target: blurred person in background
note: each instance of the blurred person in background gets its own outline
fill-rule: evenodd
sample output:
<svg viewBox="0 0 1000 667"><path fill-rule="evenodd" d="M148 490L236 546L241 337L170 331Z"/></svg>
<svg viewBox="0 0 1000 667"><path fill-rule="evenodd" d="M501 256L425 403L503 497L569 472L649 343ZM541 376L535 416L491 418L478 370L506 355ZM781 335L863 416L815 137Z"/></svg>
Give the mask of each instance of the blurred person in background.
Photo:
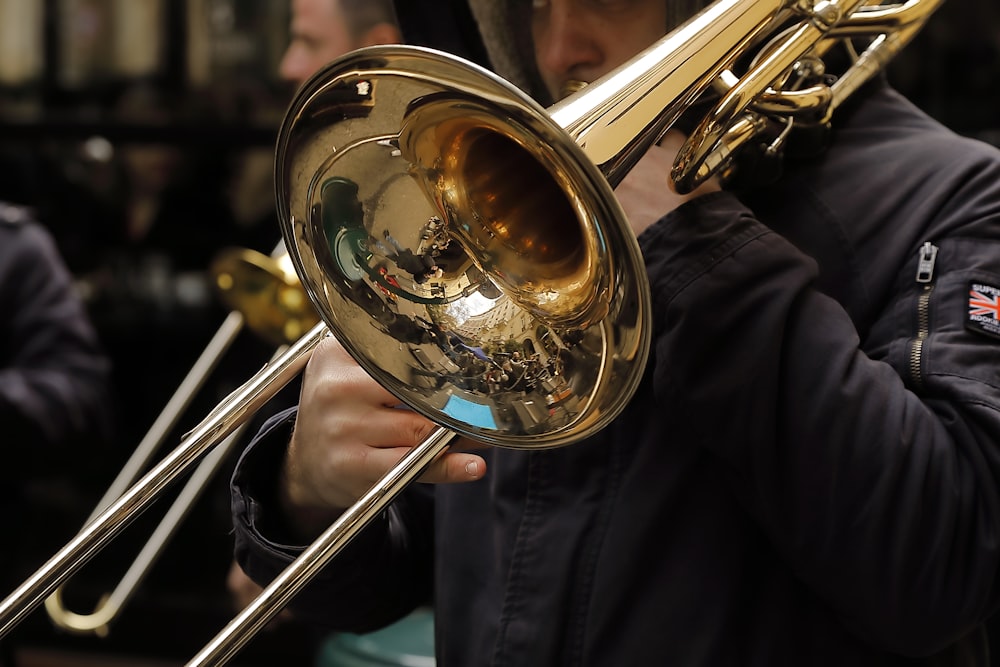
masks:
<svg viewBox="0 0 1000 667"><path fill-rule="evenodd" d="M402 42L392 3L387 0L290 0L289 42L279 64L279 76L292 87L297 87L331 61L350 51L367 46ZM250 245L256 248L273 248L281 236L274 210L273 177L274 152L271 147L246 152L239 162L230 192L232 207L244 226L252 231Z"/></svg>
<svg viewBox="0 0 1000 667"><path fill-rule="evenodd" d="M332 60L353 50L367 46L397 43L402 41L391 0L291 0L290 41L281 61L279 70L282 77L293 85L298 86ZM262 588L247 577L241 568L234 562L228 574L227 585L238 609L244 609L259 593ZM273 154L269 153L267 178L271 178L270 166L273 161ZM281 236L276 221L272 232L276 240ZM275 398L268 410L274 411Z"/></svg>
<svg viewBox="0 0 1000 667"><path fill-rule="evenodd" d="M4 465L0 467L0 510L12 535L24 536L0 548L0 579L4 596L19 583L29 564L20 561L36 551L35 541L57 533L63 519L69 532L83 519L74 515L73 494L93 465L102 459L112 435L114 416L109 383L110 365L65 264L49 232L36 221L28 209L0 202L0 341L0 430L3 434ZM0 662L11 660L14 648L6 640Z"/></svg>
<svg viewBox="0 0 1000 667"><path fill-rule="evenodd" d="M290 42L280 64L280 74L284 79L299 85L329 62L346 53L363 47L384 44L398 43L402 40L396 21L392 3L385 0L291 0Z"/></svg>

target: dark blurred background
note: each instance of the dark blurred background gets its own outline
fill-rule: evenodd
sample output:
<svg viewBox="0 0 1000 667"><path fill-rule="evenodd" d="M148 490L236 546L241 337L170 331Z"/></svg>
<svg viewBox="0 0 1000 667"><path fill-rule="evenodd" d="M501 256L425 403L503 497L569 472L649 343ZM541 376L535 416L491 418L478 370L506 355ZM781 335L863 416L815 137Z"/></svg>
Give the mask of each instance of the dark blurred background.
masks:
<svg viewBox="0 0 1000 667"><path fill-rule="evenodd" d="M287 41L287 0L0 0L0 199L32 206L56 238L114 364L118 422L113 448L95 453L91 464L67 472L54 461L52 478L37 480L34 505L21 516L24 536L6 536L19 544L21 566L2 580L22 581L75 534L219 328L227 312L211 290L210 260L223 248L235 245L269 253L280 238L274 213L271 168L276 131L291 91L277 77L277 65ZM213 479L108 637L77 637L53 628L43 610L35 613L13 633L23 665L120 664L177 664L199 651L234 614L224 583L232 551L227 487L229 464ZM891 81L927 111L961 133L1000 145L1000 9L994 0L951 0L888 69ZM118 581L171 500L168 495L71 581L64 591L70 607L84 613ZM267 360L274 348L249 332L240 335L166 443L168 448ZM260 634L232 663L248 665L309 665L316 637L288 623Z"/></svg>
<svg viewBox="0 0 1000 667"><path fill-rule="evenodd" d="M0 0L0 199L31 206L54 235L113 363L116 427L112 446L96 447L87 465L70 468L53 460L51 474L31 481L31 500L5 541L18 552L17 571L0 573L5 595L73 537L218 331L228 312L212 290L211 260L226 247L250 248L269 255L281 237L274 213L271 173L276 130L292 90L278 78L277 68L288 39L289 0ZM33 665L138 665L163 660L175 665L194 656L237 612L224 585L232 556L227 482L233 461L226 461L212 478L106 636L75 636L53 626L44 610L38 610L4 640L6 657L21 667ZM67 610L88 614L118 583L180 490L178 484L62 588ZM152 461L159 460L220 401L267 362L275 347L242 330L197 391ZM316 637L287 624L259 634L232 664L310 665Z"/></svg>

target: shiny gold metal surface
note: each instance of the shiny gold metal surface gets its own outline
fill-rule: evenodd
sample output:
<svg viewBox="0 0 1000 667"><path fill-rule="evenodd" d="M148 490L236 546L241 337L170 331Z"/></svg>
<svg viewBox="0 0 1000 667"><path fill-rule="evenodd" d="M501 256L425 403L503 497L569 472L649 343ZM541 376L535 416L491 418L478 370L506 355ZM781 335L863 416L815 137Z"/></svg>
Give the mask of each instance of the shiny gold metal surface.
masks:
<svg viewBox="0 0 1000 667"><path fill-rule="evenodd" d="M246 325L260 337L276 346L292 344L320 320L311 304L286 253L273 257L245 248L231 248L220 252L211 265L210 272L214 278L215 288L222 302L231 309L242 314Z"/></svg>
<svg viewBox="0 0 1000 667"><path fill-rule="evenodd" d="M276 164L283 233L302 283L332 332L368 372L406 404L453 431L495 445L518 448L563 446L596 432L616 416L639 382L648 348L649 292L637 243L604 175L531 99L497 76L435 51L411 47L377 47L337 63L301 88L279 136Z"/></svg>

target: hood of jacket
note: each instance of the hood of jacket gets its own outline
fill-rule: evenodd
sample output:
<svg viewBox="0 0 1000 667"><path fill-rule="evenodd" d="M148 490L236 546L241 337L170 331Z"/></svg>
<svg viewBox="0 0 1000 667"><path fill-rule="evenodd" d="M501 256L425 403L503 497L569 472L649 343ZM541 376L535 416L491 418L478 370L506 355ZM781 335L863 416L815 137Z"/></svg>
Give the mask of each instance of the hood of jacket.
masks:
<svg viewBox="0 0 1000 667"><path fill-rule="evenodd" d="M430 47L462 57L493 71L545 104L544 87L531 58L533 50L529 27L532 0L395 0L396 13L405 41L410 44Z"/></svg>

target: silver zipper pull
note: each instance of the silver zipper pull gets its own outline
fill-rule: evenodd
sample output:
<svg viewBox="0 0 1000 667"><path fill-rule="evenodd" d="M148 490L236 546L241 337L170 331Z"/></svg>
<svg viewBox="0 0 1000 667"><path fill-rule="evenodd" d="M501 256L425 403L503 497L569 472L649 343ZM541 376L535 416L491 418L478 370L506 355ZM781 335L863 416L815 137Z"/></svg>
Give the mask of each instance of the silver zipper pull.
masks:
<svg viewBox="0 0 1000 667"><path fill-rule="evenodd" d="M916 279L917 283L930 283L933 278L933 274L938 248L929 241L924 243L920 250Z"/></svg>

